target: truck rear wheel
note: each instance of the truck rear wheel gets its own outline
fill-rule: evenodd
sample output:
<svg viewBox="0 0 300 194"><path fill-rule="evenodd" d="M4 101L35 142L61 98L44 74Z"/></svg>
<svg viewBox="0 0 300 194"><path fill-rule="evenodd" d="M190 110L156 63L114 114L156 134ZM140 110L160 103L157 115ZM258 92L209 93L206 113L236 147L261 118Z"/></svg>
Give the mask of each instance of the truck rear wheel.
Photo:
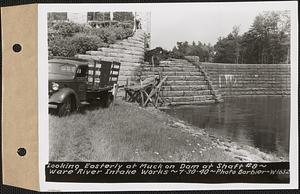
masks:
<svg viewBox="0 0 300 194"><path fill-rule="evenodd" d="M101 104L102 107L107 108L109 107L113 100L113 98L112 93L107 91L108 92L104 92L100 94L100 98Z"/></svg>
<svg viewBox="0 0 300 194"><path fill-rule="evenodd" d="M64 99L62 103L58 106L58 110L57 114L60 118L61 117L70 115L73 109L72 107L73 107L72 105L72 101L71 97L68 97Z"/></svg>

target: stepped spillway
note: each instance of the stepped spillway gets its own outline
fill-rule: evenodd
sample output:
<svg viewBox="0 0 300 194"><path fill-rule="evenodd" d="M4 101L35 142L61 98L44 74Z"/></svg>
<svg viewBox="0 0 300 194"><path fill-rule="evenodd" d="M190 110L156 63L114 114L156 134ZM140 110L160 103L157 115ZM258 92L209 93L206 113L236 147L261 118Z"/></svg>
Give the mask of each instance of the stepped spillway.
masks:
<svg viewBox="0 0 300 194"><path fill-rule="evenodd" d="M164 76L168 76L165 82L162 87L161 94L164 99L171 105L188 105L205 104L218 102L220 99L220 95L216 93L215 88L211 85L207 77L204 72L201 72L199 68L195 66L191 63L186 60L180 59L172 59L165 61L161 61L159 66L153 66L146 63L141 66L142 77L146 77L150 76L154 74L160 74Z"/></svg>
<svg viewBox="0 0 300 194"><path fill-rule="evenodd" d="M223 96L233 96L256 95L290 95L291 81L291 64L233 64L211 63L199 63L205 70L209 75L212 82L214 84L218 87L218 89Z"/></svg>

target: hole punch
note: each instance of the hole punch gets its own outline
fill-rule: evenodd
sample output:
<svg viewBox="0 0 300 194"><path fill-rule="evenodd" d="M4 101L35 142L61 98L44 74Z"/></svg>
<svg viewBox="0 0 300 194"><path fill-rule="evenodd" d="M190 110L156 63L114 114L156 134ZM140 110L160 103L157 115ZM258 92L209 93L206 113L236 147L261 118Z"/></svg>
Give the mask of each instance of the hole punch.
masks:
<svg viewBox="0 0 300 194"><path fill-rule="evenodd" d="M14 52L18 53L19 52L22 50L22 46L19 44L14 44L12 48Z"/></svg>
<svg viewBox="0 0 300 194"><path fill-rule="evenodd" d="M25 148L19 148L17 151L18 155L22 157L26 155L26 151L27 152Z"/></svg>

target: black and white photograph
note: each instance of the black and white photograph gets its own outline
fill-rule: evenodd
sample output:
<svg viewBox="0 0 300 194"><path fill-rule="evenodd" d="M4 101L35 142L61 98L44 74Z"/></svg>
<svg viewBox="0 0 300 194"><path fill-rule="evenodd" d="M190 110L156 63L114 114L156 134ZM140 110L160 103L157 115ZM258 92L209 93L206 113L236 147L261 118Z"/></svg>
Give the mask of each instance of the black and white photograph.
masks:
<svg viewBox="0 0 300 194"><path fill-rule="evenodd" d="M43 165L46 172L46 182L88 182L92 183L119 182L235 183L253 183L286 184L290 183L290 161L294 157L291 151L291 138L296 131L292 130L292 95L297 95L292 85L297 83L292 81L292 75L298 65L292 45L293 27L293 12L282 2L260 3L228 3L186 3L181 6L175 3L160 5L144 5L142 9L120 7L110 9L92 5L88 6L72 5L77 8L55 9L54 5L47 13L47 49L48 60L43 59L44 65L48 62L48 100L48 110L47 155L49 163Z"/></svg>

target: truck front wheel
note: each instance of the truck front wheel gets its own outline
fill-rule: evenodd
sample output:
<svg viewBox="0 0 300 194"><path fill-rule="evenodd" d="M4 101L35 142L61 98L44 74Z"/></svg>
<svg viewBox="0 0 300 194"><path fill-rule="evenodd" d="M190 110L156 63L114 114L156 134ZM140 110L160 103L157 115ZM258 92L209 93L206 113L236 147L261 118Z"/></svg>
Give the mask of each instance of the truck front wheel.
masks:
<svg viewBox="0 0 300 194"><path fill-rule="evenodd" d="M62 103L58 106L58 114L56 114L60 117L66 116L71 114L72 110L73 110L72 107L72 101L71 97L68 97L64 99Z"/></svg>

